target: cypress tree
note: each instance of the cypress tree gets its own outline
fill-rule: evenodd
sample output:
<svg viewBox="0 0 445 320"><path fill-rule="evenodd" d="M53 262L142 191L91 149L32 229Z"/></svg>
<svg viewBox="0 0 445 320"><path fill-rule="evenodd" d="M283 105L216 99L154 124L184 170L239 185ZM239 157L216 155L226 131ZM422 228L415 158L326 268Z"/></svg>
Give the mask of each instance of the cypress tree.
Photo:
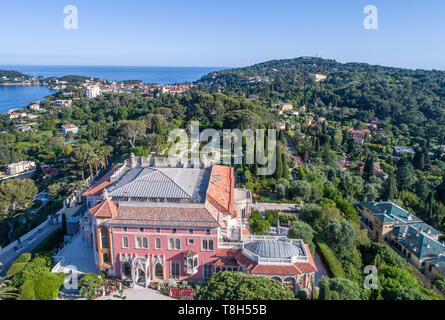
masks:
<svg viewBox="0 0 445 320"><path fill-rule="evenodd" d="M367 181L371 178L370 177L374 176L374 157L371 155L366 159L364 167L363 176L364 180Z"/></svg>
<svg viewBox="0 0 445 320"><path fill-rule="evenodd" d="M282 157L283 171L283 176L284 178L289 180L291 176L290 177L290 172L288 167L287 164L286 157L284 153L282 153Z"/></svg>
<svg viewBox="0 0 445 320"><path fill-rule="evenodd" d="M396 180L393 174L391 173L389 176L384 189L382 198L385 200L390 200L395 198L398 192L397 186L396 184Z"/></svg>
<svg viewBox="0 0 445 320"><path fill-rule="evenodd" d="M280 147L277 144L276 149L276 179L279 179L283 177L283 170L282 155Z"/></svg>
<svg viewBox="0 0 445 320"><path fill-rule="evenodd" d="M412 160L413 165L415 168L420 170L424 170L425 162L424 154L423 151L417 150L413 158L413 162Z"/></svg>

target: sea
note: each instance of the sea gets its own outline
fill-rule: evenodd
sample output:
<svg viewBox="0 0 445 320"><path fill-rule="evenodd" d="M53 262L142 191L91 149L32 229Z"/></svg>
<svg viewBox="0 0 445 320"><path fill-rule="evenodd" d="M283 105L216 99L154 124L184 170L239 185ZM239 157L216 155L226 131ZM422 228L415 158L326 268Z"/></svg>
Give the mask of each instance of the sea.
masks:
<svg viewBox="0 0 445 320"><path fill-rule="evenodd" d="M0 65L0 70L15 70L31 76L56 77L61 77L67 75L78 75L104 79L109 81L138 80L148 84L172 84L184 82L192 82L197 80L209 73L225 69L222 67L153 67L145 66L141 67L131 66L56 66L22 65ZM45 87L35 86L0 86L0 113L5 113L11 109L24 107L31 102L36 102L55 92L55 91Z"/></svg>

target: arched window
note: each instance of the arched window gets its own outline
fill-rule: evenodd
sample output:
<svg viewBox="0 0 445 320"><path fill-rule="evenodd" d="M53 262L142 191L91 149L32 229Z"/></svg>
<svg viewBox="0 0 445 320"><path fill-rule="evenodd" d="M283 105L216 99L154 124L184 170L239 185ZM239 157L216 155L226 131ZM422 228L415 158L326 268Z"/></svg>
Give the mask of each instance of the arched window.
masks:
<svg viewBox="0 0 445 320"><path fill-rule="evenodd" d="M101 243L101 247L104 248L109 249L110 247L110 242L108 228L105 226L100 226Z"/></svg>

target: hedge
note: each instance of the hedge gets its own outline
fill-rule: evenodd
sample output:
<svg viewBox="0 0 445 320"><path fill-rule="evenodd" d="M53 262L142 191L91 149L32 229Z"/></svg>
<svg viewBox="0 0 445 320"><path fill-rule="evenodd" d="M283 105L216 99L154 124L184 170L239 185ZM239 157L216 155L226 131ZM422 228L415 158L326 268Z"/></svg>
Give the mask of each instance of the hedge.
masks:
<svg viewBox="0 0 445 320"><path fill-rule="evenodd" d="M34 284L32 280L26 280L20 288L20 300L35 300L35 295Z"/></svg>
<svg viewBox="0 0 445 320"><path fill-rule="evenodd" d="M63 239L64 235L62 228L58 228L58 229L54 231L49 235L39 244L32 250L32 253L35 254L39 252L49 252L53 250Z"/></svg>
<svg viewBox="0 0 445 320"><path fill-rule="evenodd" d="M22 254L13 261L13 264L18 263L26 263L30 261L32 257L31 253L24 253Z"/></svg>
<svg viewBox="0 0 445 320"><path fill-rule="evenodd" d="M6 273L7 277L10 278L15 275L21 272L27 263L25 262L21 262L23 263L13 263Z"/></svg>
<svg viewBox="0 0 445 320"><path fill-rule="evenodd" d="M46 273L43 277L36 280L34 284L34 288L35 296L36 300L56 300L59 294L60 287L64 284L65 277L66 277L65 273Z"/></svg>
<svg viewBox="0 0 445 320"><path fill-rule="evenodd" d="M316 235L314 237L314 241L316 244L321 253L324 258L333 277L344 278L346 278L344 270L341 263L338 259L335 254L326 243L322 240L320 236Z"/></svg>

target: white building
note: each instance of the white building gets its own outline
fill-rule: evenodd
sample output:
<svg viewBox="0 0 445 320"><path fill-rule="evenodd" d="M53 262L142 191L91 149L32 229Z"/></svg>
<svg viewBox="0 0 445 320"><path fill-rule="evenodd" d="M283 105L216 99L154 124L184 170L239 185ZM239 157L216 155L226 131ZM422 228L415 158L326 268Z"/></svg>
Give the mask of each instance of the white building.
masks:
<svg viewBox="0 0 445 320"><path fill-rule="evenodd" d="M51 106L62 107L68 107L72 105L72 100L67 100L60 99L53 101L51 104Z"/></svg>
<svg viewBox="0 0 445 320"><path fill-rule="evenodd" d="M320 74L310 74L310 77L316 82L322 81L326 79L327 77L326 75Z"/></svg>
<svg viewBox="0 0 445 320"><path fill-rule="evenodd" d="M101 90L99 86L90 86L85 88L85 96L90 99L91 99L95 98L101 94Z"/></svg>
<svg viewBox="0 0 445 320"><path fill-rule="evenodd" d="M8 165L6 172L8 175L11 174L15 174L30 170L35 169L36 167L36 165L34 161L21 161L21 162Z"/></svg>
<svg viewBox="0 0 445 320"><path fill-rule="evenodd" d="M62 129L61 130L63 134L67 135L69 133L77 134L79 130L78 131L78 127L72 124L68 124L66 125L62 125Z"/></svg>
<svg viewBox="0 0 445 320"><path fill-rule="evenodd" d="M32 110L40 110L40 105L37 103L33 103L29 105L29 109Z"/></svg>

